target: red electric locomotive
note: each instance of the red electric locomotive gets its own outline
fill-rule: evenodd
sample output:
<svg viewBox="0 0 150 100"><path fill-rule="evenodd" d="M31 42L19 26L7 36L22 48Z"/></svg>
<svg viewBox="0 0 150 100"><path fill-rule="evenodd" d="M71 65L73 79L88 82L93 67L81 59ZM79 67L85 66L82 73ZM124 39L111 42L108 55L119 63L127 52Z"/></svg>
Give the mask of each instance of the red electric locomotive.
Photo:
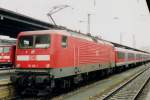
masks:
<svg viewBox="0 0 150 100"><path fill-rule="evenodd" d="M68 87L71 82L78 83L88 76L90 74L97 71L104 69L113 69L115 66L115 60L114 47L111 43L91 37L86 35L64 30L48 30L44 31L39 31L21 32L18 37L17 45L16 50L16 76L12 77L13 82L17 85L18 89L22 89L20 90L25 92L22 93L30 93L26 91L31 91L36 90L35 92L40 94L44 89L47 91L57 86L58 87L64 87L62 88Z"/></svg>
<svg viewBox="0 0 150 100"><path fill-rule="evenodd" d="M1 45L0 48L0 67L10 67L14 66L15 62L15 45Z"/></svg>

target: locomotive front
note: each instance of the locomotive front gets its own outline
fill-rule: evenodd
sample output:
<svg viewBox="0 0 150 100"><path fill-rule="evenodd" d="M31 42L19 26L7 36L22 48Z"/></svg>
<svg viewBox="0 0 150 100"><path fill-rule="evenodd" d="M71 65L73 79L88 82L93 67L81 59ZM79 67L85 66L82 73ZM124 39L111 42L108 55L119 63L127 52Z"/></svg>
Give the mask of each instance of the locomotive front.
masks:
<svg viewBox="0 0 150 100"><path fill-rule="evenodd" d="M51 67L53 63L51 59L52 51L52 47L51 40L53 36L49 33L36 34L32 33L28 32L30 33L22 33L18 36L18 40L16 50L16 71L15 75L11 77L12 82L13 80L14 85L17 90L18 93L18 91L22 94L32 93L33 94L38 94L40 95L42 93L51 91L51 89L53 86L53 80L51 80L51 76L52 77L50 73Z"/></svg>
<svg viewBox="0 0 150 100"><path fill-rule="evenodd" d="M17 50L16 55L16 67L19 68L25 68L30 69L37 68L35 69L40 68L50 68L50 35L48 34L45 34L41 35L34 35L20 36L18 42Z"/></svg>

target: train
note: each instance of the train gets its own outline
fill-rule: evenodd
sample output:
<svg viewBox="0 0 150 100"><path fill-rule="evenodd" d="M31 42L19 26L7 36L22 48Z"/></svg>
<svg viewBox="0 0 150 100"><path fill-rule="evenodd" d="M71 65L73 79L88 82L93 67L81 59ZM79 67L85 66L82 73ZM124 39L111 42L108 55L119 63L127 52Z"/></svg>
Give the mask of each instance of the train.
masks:
<svg viewBox="0 0 150 100"><path fill-rule="evenodd" d="M149 53L125 48L121 47L116 47L110 42L88 35L72 31L66 30L58 30L52 29L54 30L48 30L30 31L20 32L17 38L15 58L15 66L16 70L15 74L11 76L11 80L17 92L22 95L29 94L39 95L48 94L55 90L57 88L65 89L71 87L72 84L76 85L84 82L93 77L98 77L121 70L125 70L136 65L149 62L150 60L150 55Z"/></svg>
<svg viewBox="0 0 150 100"><path fill-rule="evenodd" d="M10 67L16 67L14 66L15 64L15 50L16 52L15 48L16 50L16 45L0 45L0 66L1 68Z"/></svg>

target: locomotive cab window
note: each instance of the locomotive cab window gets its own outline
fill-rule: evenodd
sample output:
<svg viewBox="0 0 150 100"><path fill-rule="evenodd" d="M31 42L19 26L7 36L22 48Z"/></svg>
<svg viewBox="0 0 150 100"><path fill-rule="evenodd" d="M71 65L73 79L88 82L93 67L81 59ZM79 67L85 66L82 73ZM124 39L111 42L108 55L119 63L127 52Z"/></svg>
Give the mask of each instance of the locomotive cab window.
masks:
<svg viewBox="0 0 150 100"><path fill-rule="evenodd" d="M19 48L32 48L33 46L33 36L21 36L19 39Z"/></svg>
<svg viewBox="0 0 150 100"><path fill-rule="evenodd" d="M67 36L62 36L62 39L61 44L63 48L66 48L67 46L67 40L68 42Z"/></svg>
<svg viewBox="0 0 150 100"><path fill-rule="evenodd" d="M35 44L35 48L48 48L50 44L50 36L48 35L37 35L36 38Z"/></svg>
<svg viewBox="0 0 150 100"><path fill-rule="evenodd" d="M35 36L32 35L30 36L21 36L19 39L19 48L48 48L50 44L50 36L48 35L33 35Z"/></svg>

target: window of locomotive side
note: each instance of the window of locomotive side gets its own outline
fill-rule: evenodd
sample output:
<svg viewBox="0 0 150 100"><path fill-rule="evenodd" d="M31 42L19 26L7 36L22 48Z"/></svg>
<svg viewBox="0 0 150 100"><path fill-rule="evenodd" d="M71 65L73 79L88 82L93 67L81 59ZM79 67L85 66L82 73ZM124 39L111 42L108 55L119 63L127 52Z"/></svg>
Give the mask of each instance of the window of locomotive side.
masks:
<svg viewBox="0 0 150 100"><path fill-rule="evenodd" d="M62 39L61 44L63 48L66 48L67 46L67 36L62 36Z"/></svg>
<svg viewBox="0 0 150 100"><path fill-rule="evenodd" d="M36 35L35 42L35 48L48 48L50 45L50 35Z"/></svg>
<svg viewBox="0 0 150 100"><path fill-rule="evenodd" d="M4 53L8 53L10 51L10 47L4 47Z"/></svg>
<svg viewBox="0 0 150 100"><path fill-rule="evenodd" d="M19 39L19 44L18 42L19 48L25 49L23 48L33 48L33 36L32 35L30 36L21 36Z"/></svg>

